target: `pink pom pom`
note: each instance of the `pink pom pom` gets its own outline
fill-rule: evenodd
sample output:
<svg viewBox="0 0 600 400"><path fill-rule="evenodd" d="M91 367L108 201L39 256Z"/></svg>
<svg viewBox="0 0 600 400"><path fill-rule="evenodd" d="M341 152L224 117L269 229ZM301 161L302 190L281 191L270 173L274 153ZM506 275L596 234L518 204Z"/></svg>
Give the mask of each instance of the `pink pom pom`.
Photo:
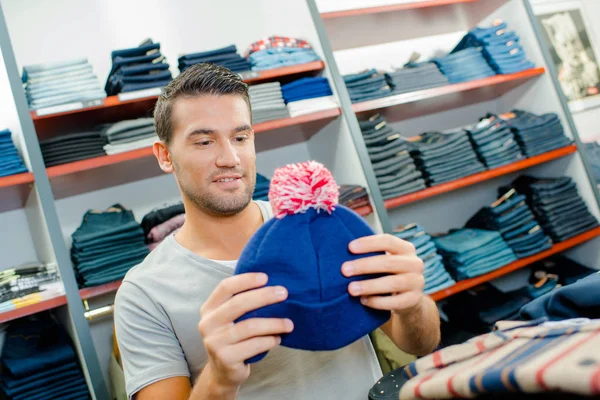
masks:
<svg viewBox="0 0 600 400"><path fill-rule="evenodd" d="M307 212L310 208L332 212L338 203L339 192L338 187L331 173L320 163L313 161L308 161L302 163L290 164L276 170L270 182L269 199L276 218L280 219L287 215Z"/></svg>

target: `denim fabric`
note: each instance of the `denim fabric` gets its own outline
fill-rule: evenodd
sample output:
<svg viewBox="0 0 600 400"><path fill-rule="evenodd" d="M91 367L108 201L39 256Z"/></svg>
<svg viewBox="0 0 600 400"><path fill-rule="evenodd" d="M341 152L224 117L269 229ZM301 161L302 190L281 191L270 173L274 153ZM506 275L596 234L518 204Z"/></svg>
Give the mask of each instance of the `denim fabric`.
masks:
<svg viewBox="0 0 600 400"><path fill-rule="evenodd" d="M265 70L306 63L314 61L318 61L321 59L312 49L285 47L279 48L269 48L260 50L251 54L248 59L252 69L256 71Z"/></svg>
<svg viewBox="0 0 600 400"><path fill-rule="evenodd" d="M392 89L386 80L384 75L378 74L376 70L372 69L362 72L343 76L344 82L346 83L348 92L353 103L375 99L391 95Z"/></svg>
<svg viewBox="0 0 600 400"><path fill-rule="evenodd" d="M426 189L425 181L422 179L416 179L415 181L408 184L401 185L397 188L389 190L381 190L382 196L385 200L401 196L421 190Z"/></svg>
<svg viewBox="0 0 600 400"><path fill-rule="evenodd" d="M13 175L18 173L27 172L27 169L22 160L12 140L12 134L10 130L6 129L0 131L0 144L3 146L0 150L0 177L3 176Z"/></svg>
<svg viewBox="0 0 600 400"><path fill-rule="evenodd" d="M405 68L388 73L385 74L385 78L393 90L394 94L398 94L437 87L449 84L448 80L434 63L426 63L417 67Z"/></svg>

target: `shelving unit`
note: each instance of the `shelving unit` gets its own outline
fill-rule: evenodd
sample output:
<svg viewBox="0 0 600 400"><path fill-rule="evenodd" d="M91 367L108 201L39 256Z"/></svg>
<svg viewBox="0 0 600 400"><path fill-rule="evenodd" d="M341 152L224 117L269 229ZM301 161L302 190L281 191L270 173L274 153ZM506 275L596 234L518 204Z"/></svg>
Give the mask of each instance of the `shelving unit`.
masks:
<svg viewBox="0 0 600 400"><path fill-rule="evenodd" d="M432 7L440 7L454 5L458 5L466 3L472 3L480 0L427 0L423 1L419 1L388 5L343 10L339 11L334 11L321 13L322 19L331 19L373 14L379 14L384 13L418 9Z"/></svg>
<svg viewBox="0 0 600 400"><path fill-rule="evenodd" d="M63 306L67 304L66 296L62 295L57 297L34 304L29 305L17 308L13 310L0 313L0 323L4 323L13 320L45 311L57 308Z"/></svg>
<svg viewBox="0 0 600 400"><path fill-rule="evenodd" d="M35 180L34 175L29 172L4 177L0 177L0 212L10 211L24 206L26 200L29 195L32 186Z"/></svg>

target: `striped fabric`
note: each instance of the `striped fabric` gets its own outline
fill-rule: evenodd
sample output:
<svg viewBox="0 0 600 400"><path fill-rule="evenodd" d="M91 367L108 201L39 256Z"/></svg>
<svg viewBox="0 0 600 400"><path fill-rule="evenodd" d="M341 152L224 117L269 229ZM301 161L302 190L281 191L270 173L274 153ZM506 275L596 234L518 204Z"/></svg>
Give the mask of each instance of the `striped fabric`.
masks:
<svg viewBox="0 0 600 400"><path fill-rule="evenodd" d="M409 379L401 389L400 399L420 399L471 398L484 393L501 393L512 392L537 393L554 391L590 395L600 395L600 321L582 318L553 322L530 321L526 322L500 321L493 332L474 338L467 342L440 350L405 367L403 374Z"/></svg>

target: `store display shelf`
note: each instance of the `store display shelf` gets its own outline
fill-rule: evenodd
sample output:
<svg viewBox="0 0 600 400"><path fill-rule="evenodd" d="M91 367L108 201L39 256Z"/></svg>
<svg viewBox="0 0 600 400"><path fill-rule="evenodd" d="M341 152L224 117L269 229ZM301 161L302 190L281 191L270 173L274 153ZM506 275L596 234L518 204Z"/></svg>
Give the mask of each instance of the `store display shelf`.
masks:
<svg viewBox="0 0 600 400"><path fill-rule="evenodd" d="M115 292L117 291L122 283L122 280L116 281L101 285L91 287L78 290L82 299L88 299Z"/></svg>
<svg viewBox="0 0 600 400"><path fill-rule="evenodd" d="M331 19L372 14L377 14L415 9L435 7L477 2L479 0L424 0L425 1L402 2L404 3L361 8L327 12L321 13L321 17L326 20Z"/></svg>
<svg viewBox="0 0 600 400"><path fill-rule="evenodd" d="M47 168L47 173L50 179L55 198L59 199L91 191L150 178L163 174L156 161L151 147L149 147L122 153L92 158ZM254 125L254 130L256 134L256 151L263 151L305 141L320 131L323 127L341 114L341 110L337 108L304 115L297 117L259 123Z"/></svg>
<svg viewBox="0 0 600 400"><path fill-rule="evenodd" d="M512 272L530 265L541 260L574 247L599 236L600 236L600 227L591 230L559 243L555 244L549 249L532 256L518 260L499 269L477 277L461 281L451 287L430 295L436 302L460 292L464 291Z"/></svg>
<svg viewBox="0 0 600 400"><path fill-rule="evenodd" d="M577 148L574 144L510 164L472 175L450 182L427 188L423 190L398 197L386 200L385 205L387 209L391 209L431 197L472 185L534 166L569 155L577 151Z"/></svg>
<svg viewBox="0 0 600 400"><path fill-rule="evenodd" d="M373 209L371 205L366 205L368 206L365 206L353 209L353 211L354 211L361 216L365 216L370 215L373 211Z"/></svg>
<svg viewBox="0 0 600 400"><path fill-rule="evenodd" d="M399 105L419 102L419 106L411 110L402 107L399 111L404 113L402 118L412 118L448 109L456 108L477 102L488 100L499 97L522 83L545 73L545 68L535 68L511 74L496 75L488 78L411 92L353 104L353 109L356 113L360 113L388 108ZM429 100L432 104L426 106L420 103ZM445 102L440 98L448 97Z"/></svg>
<svg viewBox="0 0 600 400"><path fill-rule="evenodd" d="M12 310L0 313L0 323L8 322L9 321L38 313L44 311L56 308L67 304L67 300L65 295L61 295L54 298L42 301L38 303L25 306Z"/></svg>
<svg viewBox="0 0 600 400"><path fill-rule="evenodd" d="M34 175L29 172L3 177L0 178L0 212L8 211L20 208L24 205L30 192L32 184L34 183Z"/></svg>
<svg viewBox="0 0 600 400"><path fill-rule="evenodd" d="M251 72L249 76L243 78L245 83L252 84L256 84L285 77L300 75L307 75L319 72L325 68L325 65L323 61L315 61L307 63L295 65L269 70L261 71L254 73Z"/></svg>

